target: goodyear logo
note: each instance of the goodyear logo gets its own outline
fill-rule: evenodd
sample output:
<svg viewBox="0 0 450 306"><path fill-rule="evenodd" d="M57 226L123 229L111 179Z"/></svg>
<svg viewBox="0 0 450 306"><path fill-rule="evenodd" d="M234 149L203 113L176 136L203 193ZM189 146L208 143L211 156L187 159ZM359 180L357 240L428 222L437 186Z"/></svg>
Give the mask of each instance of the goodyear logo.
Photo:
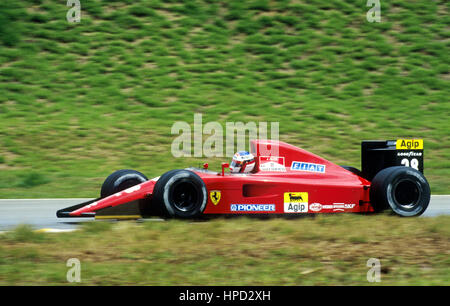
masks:
<svg viewBox="0 0 450 306"><path fill-rule="evenodd" d="M396 149L399 150L422 150L423 148L423 140L421 139L398 139L396 142Z"/></svg>

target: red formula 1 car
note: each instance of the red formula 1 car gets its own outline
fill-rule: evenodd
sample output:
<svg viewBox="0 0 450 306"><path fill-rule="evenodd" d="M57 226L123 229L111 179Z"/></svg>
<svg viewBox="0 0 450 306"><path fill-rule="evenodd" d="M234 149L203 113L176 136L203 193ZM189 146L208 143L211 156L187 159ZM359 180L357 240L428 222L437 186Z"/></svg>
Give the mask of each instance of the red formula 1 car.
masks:
<svg viewBox="0 0 450 306"><path fill-rule="evenodd" d="M401 216L418 216L424 212L430 201L430 187L423 174L423 141L414 139L402 139L395 141L363 141L361 153L362 171L352 167L340 166L300 148L282 142L266 140L251 140L251 152L255 160L255 166L250 174L227 173L228 164L222 164L222 172L208 171L206 163L203 169L191 168L168 171L160 177L149 180L141 173L133 170L119 170L110 175L103 184L99 198L57 211L57 217L136 218L143 216L156 216L186 218L197 218L201 216L226 215L299 215L311 213L338 213L342 212L365 213L377 212L388 209ZM267 155L260 152L273 152L274 147L277 155Z"/></svg>

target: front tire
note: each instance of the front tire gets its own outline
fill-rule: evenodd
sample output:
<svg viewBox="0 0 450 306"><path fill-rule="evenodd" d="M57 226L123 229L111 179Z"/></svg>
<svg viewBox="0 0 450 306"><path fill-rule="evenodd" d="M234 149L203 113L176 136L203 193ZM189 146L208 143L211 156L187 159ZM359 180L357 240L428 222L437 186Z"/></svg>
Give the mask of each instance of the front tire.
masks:
<svg viewBox="0 0 450 306"><path fill-rule="evenodd" d="M149 179L143 174L137 171L128 169L124 169L116 171L107 177L103 184L101 188L101 197L103 198L111 195L144 182Z"/></svg>
<svg viewBox="0 0 450 306"><path fill-rule="evenodd" d="M429 185L426 179L421 172L412 168L401 166L397 166L384 169L377 173L372 182L370 190L370 200L373 206L376 211L381 211L390 207L395 214L406 217L419 216L425 211L429 204L431 194Z"/></svg>
<svg viewBox="0 0 450 306"><path fill-rule="evenodd" d="M205 184L199 176L193 172L188 170L173 170L164 174L160 177L155 185L153 195L152 204L156 206L159 214L166 217L191 218L198 218L202 213L206 206L207 200L207 193Z"/></svg>

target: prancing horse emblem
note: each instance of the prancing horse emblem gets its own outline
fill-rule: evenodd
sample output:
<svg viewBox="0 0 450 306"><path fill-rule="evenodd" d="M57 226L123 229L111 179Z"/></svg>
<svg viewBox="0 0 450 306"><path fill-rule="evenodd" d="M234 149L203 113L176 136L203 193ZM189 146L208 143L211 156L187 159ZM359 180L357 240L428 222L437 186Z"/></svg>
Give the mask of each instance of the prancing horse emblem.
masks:
<svg viewBox="0 0 450 306"><path fill-rule="evenodd" d="M217 190L214 190L210 192L210 198L213 204L216 205L218 204L221 198L221 192Z"/></svg>

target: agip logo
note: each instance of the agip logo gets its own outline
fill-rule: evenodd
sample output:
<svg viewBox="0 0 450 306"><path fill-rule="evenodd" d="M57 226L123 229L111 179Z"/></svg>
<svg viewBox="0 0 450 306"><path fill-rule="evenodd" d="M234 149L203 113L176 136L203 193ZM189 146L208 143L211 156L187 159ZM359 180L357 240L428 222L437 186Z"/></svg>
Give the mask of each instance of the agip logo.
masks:
<svg viewBox="0 0 450 306"><path fill-rule="evenodd" d="M423 140L421 139L398 139L396 142L396 149L399 150L422 150L423 148Z"/></svg>
<svg viewBox="0 0 450 306"><path fill-rule="evenodd" d="M287 213L307 213L308 211L308 193L306 192L288 192L284 193L284 212Z"/></svg>

